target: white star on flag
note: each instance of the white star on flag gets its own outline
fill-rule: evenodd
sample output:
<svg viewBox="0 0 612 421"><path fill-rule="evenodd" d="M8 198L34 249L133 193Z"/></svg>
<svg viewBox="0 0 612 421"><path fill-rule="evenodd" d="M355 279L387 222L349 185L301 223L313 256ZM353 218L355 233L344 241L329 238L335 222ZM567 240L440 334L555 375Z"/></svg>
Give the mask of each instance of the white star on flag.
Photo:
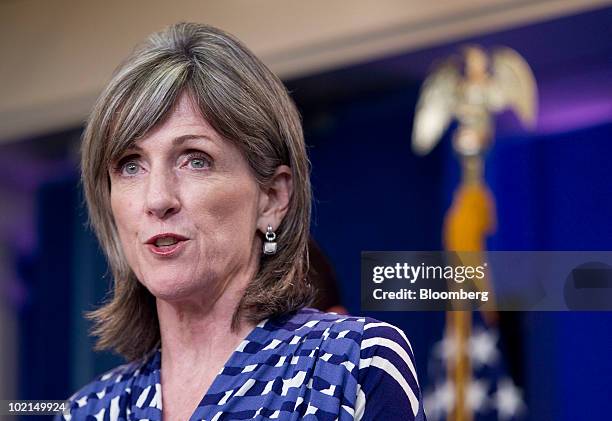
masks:
<svg viewBox="0 0 612 421"><path fill-rule="evenodd" d="M428 420L433 421L441 419L451 411L455 402L455 396L453 384L449 381L437 385L432 393L426 394L424 405Z"/></svg>
<svg viewBox="0 0 612 421"><path fill-rule="evenodd" d="M480 412L486 409L487 405L488 384L483 380L472 380L469 384L467 388L466 395L466 402L469 408L471 408L475 412Z"/></svg>
<svg viewBox="0 0 612 421"><path fill-rule="evenodd" d="M504 420L513 418L513 417L521 414L525 409L525 405L522 399L521 392L508 377L498 382L497 391L493 397L498 413L499 419Z"/></svg>
<svg viewBox="0 0 612 421"><path fill-rule="evenodd" d="M496 332L492 332L485 330L478 330L469 338L469 351L471 359L476 369L483 365L492 366L499 358L499 352L496 346L498 335Z"/></svg>
<svg viewBox="0 0 612 421"><path fill-rule="evenodd" d="M454 337L449 335L445 335L443 339L436 344L435 347L434 352L437 357L445 361L453 361L457 358L457 354L459 350L457 342Z"/></svg>

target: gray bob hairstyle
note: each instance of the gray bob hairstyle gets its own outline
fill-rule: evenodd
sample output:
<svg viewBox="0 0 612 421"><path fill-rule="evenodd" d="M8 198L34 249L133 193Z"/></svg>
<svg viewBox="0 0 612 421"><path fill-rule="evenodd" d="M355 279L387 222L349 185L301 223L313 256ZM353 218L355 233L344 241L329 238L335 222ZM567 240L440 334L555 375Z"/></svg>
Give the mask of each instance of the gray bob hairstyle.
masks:
<svg viewBox="0 0 612 421"><path fill-rule="evenodd" d="M257 323L265 318L290 312L310 304L313 294L312 288L307 280L308 262L307 244L309 233L311 202L309 167L299 114L282 83L259 59L234 37L220 30L203 24L179 23L152 35L119 66L110 82L99 98L86 125L83 137L81 162L82 180L91 224L108 259L114 282L113 292L103 306L87 315L95 323L92 333L98 337L96 348L113 350L129 360L140 358L155 347L160 339L159 324L154 297L138 280L128 265L122 251L110 204L109 168L134 142L164 120L183 91L189 93L204 117L221 136L237 145L248 162L259 184L265 187L279 165L289 165L293 176L293 191L286 216L277 230L279 252L271 257L262 258L258 272L248 287L233 317L233 329L244 319Z"/></svg>

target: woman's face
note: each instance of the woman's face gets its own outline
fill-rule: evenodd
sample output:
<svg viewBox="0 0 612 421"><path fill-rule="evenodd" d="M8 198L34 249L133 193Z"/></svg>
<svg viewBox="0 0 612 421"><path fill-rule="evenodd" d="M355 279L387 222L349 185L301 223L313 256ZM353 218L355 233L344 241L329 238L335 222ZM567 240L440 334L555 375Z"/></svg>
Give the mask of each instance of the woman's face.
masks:
<svg viewBox="0 0 612 421"><path fill-rule="evenodd" d="M171 301L206 295L219 295L235 278L242 278L245 282L253 276L258 265L260 241L256 234L258 224L262 224L260 216L262 194L246 160L236 146L222 138L196 110L189 96L184 93L166 120L141 139L116 162L109 171L111 179L111 207L124 253L130 266L138 278L155 297Z"/></svg>

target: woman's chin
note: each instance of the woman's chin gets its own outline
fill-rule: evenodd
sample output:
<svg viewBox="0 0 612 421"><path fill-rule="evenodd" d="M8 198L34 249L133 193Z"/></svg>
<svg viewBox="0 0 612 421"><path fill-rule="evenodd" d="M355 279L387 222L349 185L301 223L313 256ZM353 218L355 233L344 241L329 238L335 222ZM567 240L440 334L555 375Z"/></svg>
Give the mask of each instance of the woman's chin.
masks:
<svg viewBox="0 0 612 421"><path fill-rule="evenodd" d="M152 295L158 299L170 302L174 302L183 301L188 299L192 300L201 294L205 288L199 283L192 281L172 281L174 282L149 280L144 285Z"/></svg>

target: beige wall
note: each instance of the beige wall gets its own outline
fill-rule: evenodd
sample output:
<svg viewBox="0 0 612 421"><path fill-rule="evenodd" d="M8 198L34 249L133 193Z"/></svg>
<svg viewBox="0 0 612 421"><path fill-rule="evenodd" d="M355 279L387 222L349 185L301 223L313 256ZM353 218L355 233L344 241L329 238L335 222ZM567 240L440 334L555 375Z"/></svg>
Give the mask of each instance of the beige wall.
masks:
<svg viewBox="0 0 612 421"><path fill-rule="evenodd" d="M143 0L72 1L66 0L7 0L0 3L0 141L6 141L80 123L115 66L129 51L132 46L148 34L171 23L183 20L207 22L232 32L244 41L281 77L296 76L450 40L454 38L588 9L606 4L611 0L392 0L361 1L349 0L326 1L248 0L189 0L178 2Z"/></svg>

